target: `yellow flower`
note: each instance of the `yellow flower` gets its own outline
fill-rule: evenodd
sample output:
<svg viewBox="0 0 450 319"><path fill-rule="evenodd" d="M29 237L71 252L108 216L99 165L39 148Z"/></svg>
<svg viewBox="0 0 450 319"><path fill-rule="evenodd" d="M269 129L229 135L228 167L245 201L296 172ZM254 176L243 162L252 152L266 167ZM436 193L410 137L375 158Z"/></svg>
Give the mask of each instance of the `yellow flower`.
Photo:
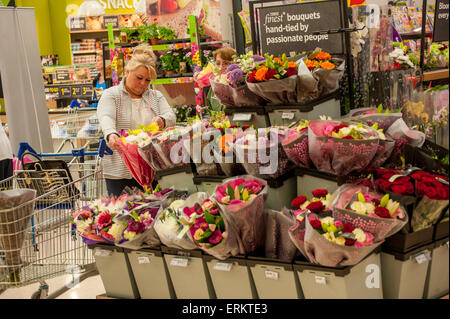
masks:
<svg viewBox="0 0 450 319"><path fill-rule="evenodd" d="M335 239L335 243L341 246L345 246L345 238L341 237L339 237Z"/></svg>
<svg viewBox="0 0 450 319"><path fill-rule="evenodd" d="M421 117L422 122L424 123L428 123L429 119L429 115L426 113L422 113L420 119Z"/></svg>

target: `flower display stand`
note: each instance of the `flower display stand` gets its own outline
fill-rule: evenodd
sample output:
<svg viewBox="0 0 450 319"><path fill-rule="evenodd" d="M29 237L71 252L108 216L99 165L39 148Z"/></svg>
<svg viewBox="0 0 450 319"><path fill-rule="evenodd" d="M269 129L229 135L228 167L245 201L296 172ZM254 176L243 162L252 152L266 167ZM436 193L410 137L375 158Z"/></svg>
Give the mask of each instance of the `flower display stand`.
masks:
<svg viewBox="0 0 450 319"><path fill-rule="evenodd" d="M216 295L214 289L208 269L202 257L203 253L199 250L186 251L162 246L161 248L167 265L170 276L172 280L175 292L177 298L182 299L216 299Z"/></svg>
<svg viewBox="0 0 450 319"><path fill-rule="evenodd" d="M104 286L106 294L109 297L128 299L139 299L140 297L139 292L128 257L123 248L112 245L105 245L97 244L92 247L96 265Z"/></svg>
<svg viewBox="0 0 450 319"><path fill-rule="evenodd" d="M333 193L338 187L338 181L337 176L322 172L315 169L301 168L297 168L295 171L295 175L297 178L297 196L303 195L307 194L309 197L313 190L320 189L328 189L329 193Z"/></svg>
<svg viewBox="0 0 450 319"><path fill-rule="evenodd" d="M433 242L405 253L401 253L389 250L383 246L381 256L383 291L384 298L389 299L419 299L423 298L424 291L428 268L430 263L429 257L434 247Z"/></svg>
<svg viewBox="0 0 450 319"><path fill-rule="evenodd" d="M302 120L318 120L321 115L325 115L335 119L339 119L341 111L340 102L335 92L331 94L323 97L314 101L300 105L285 106L269 105L264 107L269 117L270 123L272 125L287 125Z"/></svg>
<svg viewBox="0 0 450 319"><path fill-rule="evenodd" d="M203 258L207 264L216 295L218 299L257 299L256 288L249 268L247 264L247 260L242 256L237 256L228 258L225 260L219 260L209 255L203 255Z"/></svg>
<svg viewBox="0 0 450 319"><path fill-rule="evenodd" d="M278 210L282 209L284 207L290 208L292 199L296 197L297 191L297 182L296 178L293 174L293 172L290 172L282 176L277 179L273 180L267 180L269 188L267 198L265 202L265 207L269 209Z"/></svg>
<svg viewBox="0 0 450 319"><path fill-rule="evenodd" d="M131 265L134 277L136 281L141 299L175 299L176 297L172 282L164 259L161 251L153 249L141 249L138 251L126 250Z"/></svg>
<svg viewBox="0 0 450 319"><path fill-rule="evenodd" d="M429 227L419 231L413 232L405 232L405 228L401 230L395 234L387 238L383 244L383 247L390 251L394 251L402 253L405 253L419 247L432 243L433 239L433 227Z"/></svg>
<svg viewBox="0 0 450 319"><path fill-rule="evenodd" d="M383 299L383 282L381 276L381 263L380 250L378 250L368 256L355 266L349 266L337 268L332 268L314 264L308 262L296 260L293 266L299 278L305 299Z"/></svg>
<svg viewBox="0 0 450 319"><path fill-rule="evenodd" d="M439 222L434 226L435 228L435 230L433 238L434 240L438 240L443 239L447 237L449 237L449 220L443 222Z"/></svg>
<svg viewBox="0 0 450 319"><path fill-rule="evenodd" d="M254 126L255 129L261 128L265 128L270 126L269 116L267 114L263 106L245 107L226 107L224 111L229 118L232 125L237 125L238 123L241 127L245 125Z"/></svg>
<svg viewBox="0 0 450 319"><path fill-rule="evenodd" d="M444 295L448 294L449 290L449 238L447 237L434 243L435 245L431 253L432 259L429 266L428 270L427 279L425 284L424 297L426 299L434 299L442 297Z"/></svg>
<svg viewBox="0 0 450 319"><path fill-rule="evenodd" d="M193 177L193 182L196 186L198 190L198 192L204 192L211 196L214 192L216 188L216 187L220 186L225 179L230 178L226 176L203 176L197 175Z"/></svg>
<svg viewBox="0 0 450 319"><path fill-rule="evenodd" d="M166 188L173 188L179 190L186 190L190 194L197 192L197 188L193 181L193 175L192 168L190 164L186 164L185 166L175 168L161 171L155 171L155 178L163 189Z"/></svg>
<svg viewBox="0 0 450 319"><path fill-rule="evenodd" d="M249 256L247 261L253 277L258 295L260 299L303 299L303 295L298 277L294 274L293 264L290 262L285 262L280 260L262 257Z"/></svg>

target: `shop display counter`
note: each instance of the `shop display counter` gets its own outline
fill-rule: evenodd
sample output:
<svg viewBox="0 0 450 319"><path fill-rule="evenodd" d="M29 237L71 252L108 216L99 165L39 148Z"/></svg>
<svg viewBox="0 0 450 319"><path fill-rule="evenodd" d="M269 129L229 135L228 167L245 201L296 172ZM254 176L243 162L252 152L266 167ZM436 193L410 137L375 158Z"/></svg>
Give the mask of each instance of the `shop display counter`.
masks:
<svg viewBox="0 0 450 319"><path fill-rule="evenodd" d="M176 299L175 293L165 260L161 251L154 249L141 249L137 251L127 250L126 252L131 265L132 271L138 287L141 299Z"/></svg>
<svg viewBox="0 0 450 319"><path fill-rule="evenodd" d="M381 261L381 270L383 286L383 294L385 299L421 299L424 294L425 284L427 277L428 268L430 264L431 254L435 244L431 243L409 251L404 253L396 252L382 246Z"/></svg>
<svg viewBox="0 0 450 319"><path fill-rule="evenodd" d="M447 237L434 243L434 247L431 254L431 259L426 280L424 294L423 298L428 299L436 299L448 294L449 290L449 238Z"/></svg>
<svg viewBox="0 0 450 319"><path fill-rule="evenodd" d="M272 125L287 125L302 120L318 120L321 115L325 115L330 117L333 119L339 119L341 113L340 102L335 92L331 94L311 102L299 105L284 106L272 105L268 105L264 107L269 117L270 123Z"/></svg>
<svg viewBox="0 0 450 319"><path fill-rule="evenodd" d="M172 187L178 190L187 190L191 194L197 192L197 188L193 181L193 177L194 177L191 165L187 164L184 166L171 169L159 171L155 171L155 178L163 189Z"/></svg>
<svg viewBox="0 0 450 319"><path fill-rule="evenodd" d="M225 115L227 115L232 125L238 125L242 126L246 125L251 126L253 125L255 129L269 127L271 124L269 120L269 116L267 114L263 106L248 107L247 106L243 107L225 107Z"/></svg>
<svg viewBox="0 0 450 319"><path fill-rule="evenodd" d="M113 245L107 245L98 244L90 246L93 251L94 256L97 268L103 283L107 297L110 297L126 299L139 299L140 297L139 292L128 257L124 249Z"/></svg>
<svg viewBox="0 0 450 319"><path fill-rule="evenodd" d="M387 249L392 251L404 253L411 250L422 246L428 244L432 243L433 239L433 235L434 227L429 227L422 230L415 232L405 232L406 227L395 234L387 238L383 244L383 247Z"/></svg>
<svg viewBox="0 0 450 319"><path fill-rule="evenodd" d="M216 299L216 295L214 289L208 269L202 257L203 254L201 250L181 250L162 246L161 248L175 291L176 297L180 299Z"/></svg>
<svg viewBox="0 0 450 319"><path fill-rule="evenodd" d="M305 299L383 299L383 283L381 277L381 267L380 250L374 252L356 265L337 268L327 267L296 260L293 266L299 278L303 293Z"/></svg>
<svg viewBox="0 0 450 319"><path fill-rule="evenodd" d="M203 257L207 265L209 271L216 295L218 299L257 299L256 289L251 272L247 264L247 261L244 256L237 256L228 258L225 260L219 260L212 256L204 254Z"/></svg>

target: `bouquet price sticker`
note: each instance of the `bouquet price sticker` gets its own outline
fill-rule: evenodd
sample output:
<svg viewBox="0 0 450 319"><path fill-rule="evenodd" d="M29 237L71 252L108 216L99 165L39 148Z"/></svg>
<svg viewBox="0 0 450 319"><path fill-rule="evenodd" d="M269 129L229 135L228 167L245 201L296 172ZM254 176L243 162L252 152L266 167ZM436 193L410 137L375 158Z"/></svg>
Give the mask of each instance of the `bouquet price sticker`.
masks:
<svg viewBox="0 0 450 319"><path fill-rule="evenodd" d="M188 265L188 258L184 257L175 257L174 259L173 257L170 263L171 266L180 267L187 267Z"/></svg>
<svg viewBox="0 0 450 319"><path fill-rule="evenodd" d="M233 121L250 121L252 116L252 114L250 113L235 113L233 117Z"/></svg>
<svg viewBox="0 0 450 319"><path fill-rule="evenodd" d="M231 271L232 267L232 263L218 262L213 266L214 270L223 271L227 271L227 272Z"/></svg>
<svg viewBox="0 0 450 319"><path fill-rule="evenodd" d="M261 42L261 52L277 55L293 51L311 51L318 47L332 54L342 54L344 51L342 33L327 34L323 33L319 34L313 34L317 31L321 31L336 30L342 28L343 22L341 19L341 5L339 0L324 1L275 6L269 6L261 8L257 8L260 16L260 23L259 27Z"/></svg>
<svg viewBox="0 0 450 319"><path fill-rule="evenodd" d="M108 257L112 255L113 251L104 249L100 249L98 248L96 249L95 250L95 256L102 257Z"/></svg>
<svg viewBox="0 0 450 319"><path fill-rule="evenodd" d="M430 261L431 259L430 253L428 251L424 251L414 256L415 261L419 264L421 264Z"/></svg>
<svg viewBox="0 0 450 319"><path fill-rule="evenodd" d="M315 276L315 280L316 284L325 285L326 285L326 278L322 276Z"/></svg>
<svg viewBox="0 0 450 319"><path fill-rule="evenodd" d="M278 280L279 275L278 272L272 271L265 271L265 278L267 279Z"/></svg>
<svg viewBox="0 0 450 319"><path fill-rule="evenodd" d="M140 256L142 257L138 257L138 263L141 264L148 264L150 263L150 259L149 258L145 256Z"/></svg>
<svg viewBox="0 0 450 319"><path fill-rule="evenodd" d="M282 115L282 119L285 119L290 120L294 119L295 114L291 112L283 112Z"/></svg>

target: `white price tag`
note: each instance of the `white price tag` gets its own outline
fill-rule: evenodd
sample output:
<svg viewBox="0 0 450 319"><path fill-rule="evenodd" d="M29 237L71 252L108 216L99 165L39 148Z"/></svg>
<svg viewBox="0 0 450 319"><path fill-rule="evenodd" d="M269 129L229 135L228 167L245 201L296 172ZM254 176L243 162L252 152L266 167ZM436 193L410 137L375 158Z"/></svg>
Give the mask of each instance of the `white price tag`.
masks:
<svg viewBox="0 0 450 319"><path fill-rule="evenodd" d="M250 121L252 116L252 114L250 113L235 113L233 117L233 121Z"/></svg>
<svg viewBox="0 0 450 319"><path fill-rule="evenodd" d="M326 277L320 276L315 276L315 280L316 284L326 285Z"/></svg>
<svg viewBox="0 0 450 319"><path fill-rule="evenodd" d="M106 257L111 256L113 252L110 250L101 249L97 248L96 250L95 248L95 256Z"/></svg>
<svg viewBox="0 0 450 319"><path fill-rule="evenodd" d="M278 280L278 272L272 271L265 271L265 275L266 279Z"/></svg>
<svg viewBox="0 0 450 319"><path fill-rule="evenodd" d="M214 270L223 271L231 271L232 265L232 263L218 262L213 266Z"/></svg>
<svg viewBox="0 0 450 319"><path fill-rule="evenodd" d="M393 175L393 176L389 178L389 182L393 183L397 178L404 177L404 175Z"/></svg>
<svg viewBox="0 0 450 319"><path fill-rule="evenodd" d="M140 257L138 257L138 263L141 264L149 264L150 262L149 258L144 256Z"/></svg>
<svg viewBox="0 0 450 319"><path fill-rule="evenodd" d="M420 264L424 263L432 259L428 252L423 252L416 255L414 258L417 263Z"/></svg>
<svg viewBox="0 0 450 319"><path fill-rule="evenodd" d="M448 249L449 247L449 241L447 241L445 245L447 246Z"/></svg>
<svg viewBox="0 0 450 319"><path fill-rule="evenodd" d="M291 112L283 112L282 115L282 119L285 119L290 120L294 119L295 114Z"/></svg>
<svg viewBox="0 0 450 319"><path fill-rule="evenodd" d="M187 267L188 263L188 259L186 258L185 258L175 257L177 258L173 258L170 263L171 266L180 267Z"/></svg>

